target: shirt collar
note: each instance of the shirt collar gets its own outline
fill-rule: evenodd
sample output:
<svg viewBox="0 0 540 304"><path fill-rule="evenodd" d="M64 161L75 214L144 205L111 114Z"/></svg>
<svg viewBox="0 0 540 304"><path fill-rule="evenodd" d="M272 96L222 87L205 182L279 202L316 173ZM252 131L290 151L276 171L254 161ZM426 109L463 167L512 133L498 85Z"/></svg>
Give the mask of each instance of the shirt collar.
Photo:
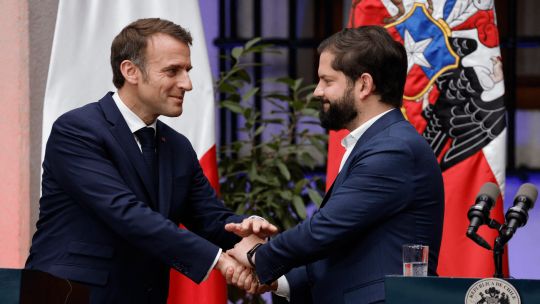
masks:
<svg viewBox="0 0 540 304"><path fill-rule="evenodd" d="M393 108L388 110L373 117L364 123L354 130L350 132L350 134L343 138L341 142L341 144L344 148L348 150L355 146L355 145L362 135L366 132L368 128L374 124L377 120L385 114L393 110Z"/></svg>
<svg viewBox="0 0 540 304"><path fill-rule="evenodd" d="M139 117L130 109L126 105L122 100L116 91L112 96L113 99L120 112L127 124L131 132L134 133L140 129L146 127L152 127L155 131L156 127L157 119L149 125L146 125L143 120Z"/></svg>

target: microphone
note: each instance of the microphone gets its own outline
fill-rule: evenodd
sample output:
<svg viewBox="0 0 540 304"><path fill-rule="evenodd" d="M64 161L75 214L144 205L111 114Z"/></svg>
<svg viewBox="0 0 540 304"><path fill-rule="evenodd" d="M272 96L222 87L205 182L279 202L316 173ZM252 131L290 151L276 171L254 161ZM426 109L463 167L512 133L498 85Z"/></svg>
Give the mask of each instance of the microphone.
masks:
<svg viewBox="0 0 540 304"><path fill-rule="evenodd" d="M528 211L533 208L536 200L538 196L538 190L534 185L530 183L526 183L521 186L518 191L514 199L514 205L507 212L505 216L507 224L503 231L504 237L507 241L510 239L518 228L523 226L527 223L528 217Z"/></svg>
<svg viewBox="0 0 540 304"><path fill-rule="evenodd" d="M490 245L476 233L480 226L488 222L491 209L493 208L500 193L498 186L494 183L488 182L482 186L473 205L469 210L467 215L470 222L466 235L478 244L486 249L491 250Z"/></svg>

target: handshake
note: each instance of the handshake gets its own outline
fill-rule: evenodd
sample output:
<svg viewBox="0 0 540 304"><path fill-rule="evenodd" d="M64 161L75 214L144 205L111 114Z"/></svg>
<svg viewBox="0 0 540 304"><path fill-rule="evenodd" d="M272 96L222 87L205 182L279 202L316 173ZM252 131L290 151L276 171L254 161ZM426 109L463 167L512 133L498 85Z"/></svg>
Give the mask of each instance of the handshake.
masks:
<svg viewBox="0 0 540 304"><path fill-rule="evenodd" d="M215 268L220 271L225 278L228 284L231 284L252 294L259 294L270 291L275 291L277 288L277 282L267 285L259 284L258 278L253 268L255 260L255 256L252 256L251 262L248 259L247 254L255 245L266 243L266 239L270 236L274 235L278 232L278 228L262 218L254 217L246 218L242 223L230 223L225 226L225 230L232 232L241 237L243 239L235 245L234 248L222 253L216 263Z"/></svg>

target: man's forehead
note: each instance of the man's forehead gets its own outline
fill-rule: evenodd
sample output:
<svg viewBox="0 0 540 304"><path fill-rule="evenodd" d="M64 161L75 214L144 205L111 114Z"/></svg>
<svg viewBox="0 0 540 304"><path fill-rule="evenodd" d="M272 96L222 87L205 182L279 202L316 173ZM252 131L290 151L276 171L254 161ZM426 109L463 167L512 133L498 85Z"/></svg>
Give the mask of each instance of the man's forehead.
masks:
<svg viewBox="0 0 540 304"><path fill-rule="evenodd" d="M188 68L191 67L191 58L190 49L188 44L172 36L164 34L155 34L148 38L147 46L145 52L146 59L148 63L155 62L166 65L177 65Z"/></svg>
<svg viewBox="0 0 540 304"><path fill-rule="evenodd" d="M161 33L157 33L152 35L147 38L147 42L146 51L149 52L152 50L174 47L181 47L184 52L190 52L190 46L185 42L173 36L167 34Z"/></svg>
<svg viewBox="0 0 540 304"><path fill-rule="evenodd" d="M332 52L328 50L324 50L326 51L321 52L319 60L320 63L331 64L333 61L335 57L335 54Z"/></svg>
<svg viewBox="0 0 540 304"><path fill-rule="evenodd" d="M333 69L332 64L334 60L335 56L332 52L328 51L323 51L320 56L319 61L319 66L318 70L319 76L325 75L330 73L334 74L340 72Z"/></svg>

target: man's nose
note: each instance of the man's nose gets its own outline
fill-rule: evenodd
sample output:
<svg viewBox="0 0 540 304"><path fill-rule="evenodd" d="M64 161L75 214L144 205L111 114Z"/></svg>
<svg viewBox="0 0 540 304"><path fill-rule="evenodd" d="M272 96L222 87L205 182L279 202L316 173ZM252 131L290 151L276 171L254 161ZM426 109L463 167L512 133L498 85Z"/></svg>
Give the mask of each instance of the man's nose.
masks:
<svg viewBox="0 0 540 304"><path fill-rule="evenodd" d="M324 91L320 85L319 83L315 89L314 88L313 96L318 97L322 97L324 93Z"/></svg>
<svg viewBox="0 0 540 304"><path fill-rule="evenodd" d="M191 91L192 89L192 83L188 73L187 72L180 74L177 84L177 86L185 91Z"/></svg>

